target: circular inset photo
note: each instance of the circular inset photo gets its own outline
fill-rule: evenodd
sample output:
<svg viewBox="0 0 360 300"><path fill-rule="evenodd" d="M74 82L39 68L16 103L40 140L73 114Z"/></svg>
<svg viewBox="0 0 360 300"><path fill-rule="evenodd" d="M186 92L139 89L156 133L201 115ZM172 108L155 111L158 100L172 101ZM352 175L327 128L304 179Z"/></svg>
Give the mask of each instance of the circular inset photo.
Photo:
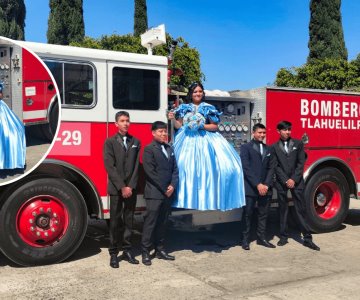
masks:
<svg viewBox="0 0 360 300"><path fill-rule="evenodd" d="M60 107L58 89L54 80L48 69L41 59L30 50L19 45L18 42L4 37L0 37L0 186L13 182L23 177L34 169L46 156L50 150L55 138L60 119Z"/></svg>

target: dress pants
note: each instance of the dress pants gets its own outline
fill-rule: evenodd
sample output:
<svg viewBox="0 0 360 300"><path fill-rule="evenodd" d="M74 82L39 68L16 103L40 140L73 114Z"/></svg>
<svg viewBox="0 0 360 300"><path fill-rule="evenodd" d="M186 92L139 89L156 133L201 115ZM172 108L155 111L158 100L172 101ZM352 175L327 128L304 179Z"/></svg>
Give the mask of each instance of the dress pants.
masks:
<svg viewBox="0 0 360 300"><path fill-rule="evenodd" d="M252 218L256 202L257 202L258 206L258 214L257 235L258 239L265 239L265 234L267 217L270 200L269 196L261 197L263 196L246 196L246 205L243 212L242 224L243 232L243 241L249 242L251 227Z"/></svg>
<svg viewBox="0 0 360 300"><path fill-rule="evenodd" d="M134 212L136 205L136 195L134 192L130 198L123 198L121 194L119 195L110 195L110 242L109 251L110 255L114 254L118 254L121 249L126 250L131 250L131 236L133 225L133 220Z"/></svg>
<svg viewBox="0 0 360 300"><path fill-rule="evenodd" d="M166 226L171 208L172 197L165 199L146 199L146 213L144 219L142 238L141 245L142 243L142 251L147 252L153 249L160 251L164 250L164 243L166 230Z"/></svg>
<svg viewBox="0 0 360 300"><path fill-rule="evenodd" d="M304 189L296 187L290 190L294 204L295 213L299 222L299 228L302 234L303 234L304 240L311 241L312 237L309 227L306 222L306 213L304 199ZM287 230L288 210L289 210L288 205L287 193L288 189L280 184L276 184L276 188L278 195L279 206L280 212L280 238L286 239L288 236Z"/></svg>

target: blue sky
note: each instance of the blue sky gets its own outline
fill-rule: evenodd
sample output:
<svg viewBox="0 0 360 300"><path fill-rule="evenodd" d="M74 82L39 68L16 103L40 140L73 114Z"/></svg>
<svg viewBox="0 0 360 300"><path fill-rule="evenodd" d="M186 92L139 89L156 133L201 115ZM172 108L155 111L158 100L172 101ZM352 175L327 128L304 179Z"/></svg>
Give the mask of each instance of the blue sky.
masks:
<svg viewBox="0 0 360 300"><path fill-rule="evenodd" d="M204 84L206 89L219 89L224 90L247 89L263 86L274 83L276 72L282 67L299 66L305 63L308 53L309 0L225 0L221 1L199 0L147 0L149 27L165 24L166 30L174 37L181 36L201 53L201 68L206 77ZM133 32L134 0L84 0L85 31L87 36L94 37L99 37L104 34L125 34ZM25 34L27 41L46 42L47 23L49 11L48 0L25 0L27 10ZM342 18L346 45L349 55L349 59L354 59L360 51L360 20L358 16L360 12L360 1L352 0L342 0Z"/></svg>

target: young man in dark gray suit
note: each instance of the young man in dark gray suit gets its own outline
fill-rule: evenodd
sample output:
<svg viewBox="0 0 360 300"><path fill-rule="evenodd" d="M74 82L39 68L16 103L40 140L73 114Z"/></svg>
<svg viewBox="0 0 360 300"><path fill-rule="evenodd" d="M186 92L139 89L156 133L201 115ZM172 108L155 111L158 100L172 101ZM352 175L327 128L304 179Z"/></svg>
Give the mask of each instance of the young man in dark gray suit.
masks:
<svg viewBox="0 0 360 300"><path fill-rule="evenodd" d="M128 112L124 111L119 111L115 117L115 125L118 129L118 133L106 140L104 145L103 154L105 167L108 174L108 193L110 196L110 242L109 250L110 258L110 266L113 268L119 268L119 262L117 256L122 246L124 250L121 258L133 264L138 264L139 262L133 255L131 248L131 236L133 224L133 217L136 204L136 189L138 178L139 159L140 149L140 141L127 133L130 125L130 117Z"/></svg>
<svg viewBox="0 0 360 300"><path fill-rule="evenodd" d="M274 155L276 159L275 174L276 172L276 180L275 187L277 191L280 211L280 239L277 245L282 246L286 245L288 241L287 225L288 211L287 192L290 191L293 199L295 211L304 240L303 245L311 249L319 251L320 249L312 240L310 229L306 222L305 214L304 189L305 184L303 177L304 166L306 159L306 155L302 141L291 138L292 124L287 121L283 121L277 124L277 130L280 136L279 141L273 145Z"/></svg>
<svg viewBox="0 0 360 300"><path fill-rule="evenodd" d="M142 239L142 262L146 265L151 265L150 249L155 249L155 257L167 260L175 260L174 256L168 254L164 249L164 245L166 225L170 211L174 193L178 183L178 170L173 148L167 142L168 135L167 132L167 124L160 121L156 121L152 125L153 142L144 148L143 163L146 179L144 195L146 202L146 213L144 221Z"/></svg>
<svg viewBox="0 0 360 300"><path fill-rule="evenodd" d="M274 167L270 148L265 144L263 142L266 136L266 127L262 124L258 123L253 126L252 132L253 134L253 139L248 143L241 146L240 156L241 158L244 175L244 181L246 200L246 205L244 209L242 221L243 234L242 241L242 248L245 250L250 250L249 240L250 236L251 224L252 216L256 202L258 206L257 244L270 248L276 248L273 244L267 241L265 236L267 216L270 199L269 191L273 183Z"/></svg>

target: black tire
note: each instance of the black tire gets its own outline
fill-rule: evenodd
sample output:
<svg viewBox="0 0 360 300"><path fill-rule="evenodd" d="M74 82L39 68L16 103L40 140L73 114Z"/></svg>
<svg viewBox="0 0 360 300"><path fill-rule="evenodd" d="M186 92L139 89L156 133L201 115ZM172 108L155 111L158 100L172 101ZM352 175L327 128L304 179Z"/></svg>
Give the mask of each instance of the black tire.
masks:
<svg viewBox="0 0 360 300"><path fill-rule="evenodd" d="M327 168L321 169L311 176L310 180L306 184L305 191L305 195L307 218L308 223L312 231L317 232L326 232L333 231L339 228L345 219L348 213L350 196L349 195L349 187L346 179L342 173L338 169L329 167Z"/></svg>
<svg viewBox="0 0 360 300"><path fill-rule="evenodd" d="M60 262L72 255L77 249L81 243L85 235L87 228L87 210L85 202L82 196L75 186L63 179L46 178L32 180L19 186L6 195L7 199L0 211L0 247L2 251L9 259L18 264L24 266L28 266L50 264ZM66 213L66 225L61 231L61 235L57 236L54 233L55 240L48 244L32 244L29 239L24 238L21 234L19 228L24 229L23 233L28 234L36 227L36 234L39 227L37 224L33 227L25 230L26 224L28 220L24 212L24 207L33 208L34 199L39 201L35 203L44 203L44 205L50 205L51 201L61 206Z"/></svg>
<svg viewBox="0 0 360 300"><path fill-rule="evenodd" d="M43 124L42 127L43 137L50 142L52 142L52 141L55 136L57 128L59 116L59 107L57 99L51 108L49 115L49 123Z"/></svg>

